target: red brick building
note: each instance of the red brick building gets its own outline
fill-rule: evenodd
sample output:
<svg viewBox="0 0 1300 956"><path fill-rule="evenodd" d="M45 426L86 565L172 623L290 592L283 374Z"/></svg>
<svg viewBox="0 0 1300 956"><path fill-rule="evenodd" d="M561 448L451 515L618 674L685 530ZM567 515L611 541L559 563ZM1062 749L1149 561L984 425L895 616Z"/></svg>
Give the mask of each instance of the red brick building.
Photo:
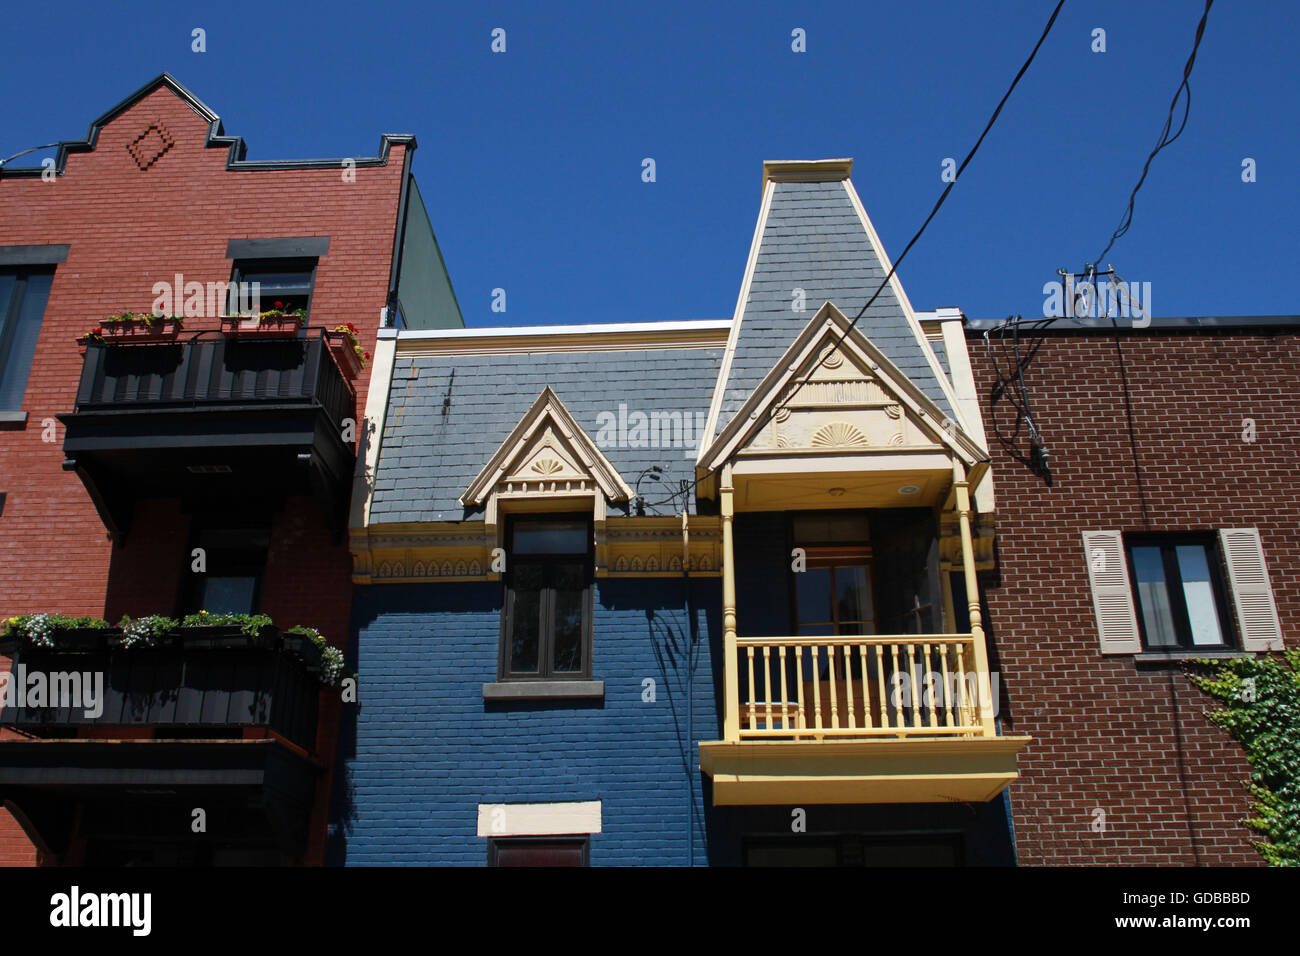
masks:
<svg viewBox="0 0 1300 956"><path fill-rule="evenodd" d="M1018 859L1021 864L1254 865L1261 863L1245 824L1251 801L1243 786L1250 772L1241 747L1203 717L1215 702L1192 686L1182 670L1186 657L1239 653L1280 632L1292 643L1300 625L1300 507L1294 492L1294 466L1300 454L1300 390L1294 373L1300 358L1300 318L1155 319L1144 329L1127 320L1063 320L1019 340L1024 366L1024 396L1015 387L1013 339L993 322L967 322L967 336L996 477L997 569L984 581L992 639L1000 659L1003 732L1031 735L1011 797ZM1218 594L1214 600L1225 646L1215 649L1212 634L1195 634L1191 646L1160 645L1142 565L1163 542L1208 555ZM1220 533L1226 529L1256 529L1278 618L1270 625L1266 608L1243 628ZM1095 611L1083 534L1120 532L1088 541L1122 545L1132 618L1125 621L1122 578L1119 616L1102 625ZM1047 472L1032 447L1023 411L1026 407L1047 451Z"/></svg>
<svg viewBox="0 0 1300 956"><path fill-rule="evenodd" d="M369 374L364 367L349 383L343 354L323 331L351 322L362 350L371 351L380 323L421 329L464 325L410 168L416 144L412 136L383 136L377 156L352 160L246 161L243 140L225 134L218 116L169 76L163 74L93 122L84 141L62 143L53 168L0 169L0 543L0 620L34 611L107 618L178 615L208 606L269 614L278 626L310 625L336 645L346 646L351 603L350 556L343 535ZM94 748L45 738L91 737L90 728L51 729L46 722L30 733L9 732L0 791L0 863L186 860L183 837L166 853L131 835L131 823L94 829L117 803L90 810L97 797L55 772ZM101 745L82 770L99 780L155 781L180 773L195 749L230 737L270 738L314 781L307 822L270 828L307 834L295 848L230 849L231 859L321 860L339 694L321 691L318 712L296 742L273 729L276 721L184 719L179 709L124 712L118 726L95 726L93 736L120 741L115 750ZM263 312L277 300L307 313L296 339L243 341L220 334L225 283L259 282ZM154 311L164 285L177 285L175 300L157 311L184 315L184 329L173 343L78 347L77 340L114 313ZM269 807L272 773L261 789L235 798L272 818L289 812ZM171 738L166 757L125 756L132 741ZM211 566L197 573L191 557L202 547ZM169 800L187 801L193 792L171 788Z"/></svg>

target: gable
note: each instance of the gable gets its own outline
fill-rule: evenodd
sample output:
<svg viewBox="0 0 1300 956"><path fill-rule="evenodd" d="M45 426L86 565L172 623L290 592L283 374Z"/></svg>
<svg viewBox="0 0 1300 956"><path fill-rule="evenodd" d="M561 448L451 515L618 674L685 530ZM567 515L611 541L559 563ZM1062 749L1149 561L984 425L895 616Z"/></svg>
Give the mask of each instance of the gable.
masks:
<svg viewBox="0 0 1300 956"><path fill-rule="evenodd" d="M511 496L567 496L599 493L611 501L627 501L634 495L630 488L568 411L551 388L547 386L460 498L464 506L482 506L492 494Z"/></svg>
<svg viewBox="0 0 1300 956"><path fill-rule="evenodd" d="M970 465L989 454L915 384L856 326L849 332L849 320L828 301L770 371L715 442L702 455L699 463L712 471L732 456L779 456L942 451Z"/></svg>

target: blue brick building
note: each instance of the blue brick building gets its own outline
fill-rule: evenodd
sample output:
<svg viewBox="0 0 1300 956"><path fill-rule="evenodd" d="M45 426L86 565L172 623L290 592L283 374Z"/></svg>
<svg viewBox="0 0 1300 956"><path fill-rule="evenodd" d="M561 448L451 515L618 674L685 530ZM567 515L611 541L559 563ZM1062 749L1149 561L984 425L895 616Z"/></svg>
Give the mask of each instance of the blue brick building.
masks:
<svg viewBox="0 0 1300 956"><path fill-rule="evenodd" d="M856 324L851 320L888 271L888 261L849 180L849 160L765 164L762 207L735 317L714 321L380 333L350 523L355 585L352 650L361 676L359 706L348 713L331 830L332 861L349 864L523 865L1012 864L1014 851L1005 792L1026 739L999 734L975 574L991 560L993 498L986 449L958 310L916 314L895 279Z"/></svg>

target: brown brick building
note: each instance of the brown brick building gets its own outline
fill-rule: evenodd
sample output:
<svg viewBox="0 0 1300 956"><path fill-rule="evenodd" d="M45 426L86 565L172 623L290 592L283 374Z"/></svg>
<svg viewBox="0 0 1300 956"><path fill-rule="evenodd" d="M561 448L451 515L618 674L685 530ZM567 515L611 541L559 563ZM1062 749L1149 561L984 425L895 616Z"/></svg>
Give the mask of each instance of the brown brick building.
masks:
<svg viewBox="0 0 1300 956"><path fill-rule="evenodd" d="M1241 748L1202 716L1214 703L1183 676L1183 658L1208 653L1241 653L1243 627L1223 563L1222 529L1257 529L1282 635L1293 641L1300 622L1300 505L1294 493L1294 466L1300 454L1300 390L1295 371L1300 360L1300 318L1154 319L1146 329L1124 320L1063 320L1021 339L1027 407L1048 451L1049 480L1041 473L1014 384L994 392L1015 366L1011 335L998 333L993 322L967 322L967 336L996 476L998 568L985 579L990 632L1000 658L1003 732L1031 735L1011 797L1018 859L1022 864L1251 865L1262 862L1243 823L1251 802L1242 785L1250 772ZM1161 542L1205 548L1218 582L1217 606L1225 649L1211 649L1212 635L1198 635L1190 648L1157 646L1139 566ZM1115 641L1104 653L1082 534L1120 531L1134 618L1107 622Z"/></svg>
<svg viewBox="0 0 1300 956"><path fill-rule="evenodd" d="M74 616L177 615L226 602L233 611L264 611L281 627L309 624L339 646L346 644L351 604L350 557L343 534L360 429L347 426L364 412L369 370L363 367L351 382L324 330L351 322L362 350L371 351L381 323L421 328L464 325L410 170L415 141L411 136L383 136L375 158L247 162L242 139L225 135L219 117L173 79L163 74L96 120L83 141L62 143L54 168L0 169L0 310L8 309L0 366L0 618L41 611ZM11 748L0 825L0 863L34 863L39 842L74 831L66 844L44 847L49 862L95 859L97 839L108 862L150 857L124 826L95 832L89 794L69 785L51 767L69 765L48 740L35 757ZM206 739L258 736L275 740L315 780L306 843L282 854L283 859L320 860L339 694L322 692L314 731L293 742L260 720L184 720L178 711L124 712L118 727L95 727L94 736L115 739ZM296 339L242 340L220 333L224 283L259 282L263 312L279 301L307 312ZM178 286L170 312L184 315L184 329L173 343L78 347L77 339L119 312L149 313L159 300L158 282ZM169 745L167 758L123 757L126 743L91 760L105 780L130 760L140 781L161 779L188 760L184 744ZM90 736L90 728L53 730L44 722L37 736ZM195 573L190 556L204 547L215 566ZM265 792L235 799L270 805ZM112 800L96 812L112 816Z"/></svg>

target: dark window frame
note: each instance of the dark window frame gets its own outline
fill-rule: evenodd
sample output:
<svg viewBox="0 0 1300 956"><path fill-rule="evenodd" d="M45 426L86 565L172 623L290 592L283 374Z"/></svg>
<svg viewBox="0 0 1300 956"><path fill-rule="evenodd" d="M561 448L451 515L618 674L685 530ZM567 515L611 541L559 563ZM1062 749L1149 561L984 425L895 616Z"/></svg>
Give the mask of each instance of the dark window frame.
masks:
<svg viewBox="0 0 1300 956"><path fill-rule="evenodd" d="M502 578L502 593L497 678L500 682L591 680L593 671L594 565L594 527L591 513L528 513L506 516L506 570ZM554 612L555 588L544 585L540 590L539 609L538 668L537 672L514 672L510 670L510 656L516 598L514 586L515 576L520 565L540 566L547 569L557 565L574 563L579 558L584 562L582 641L582 669L578 671L554 671ZM548 521L584 521L587 548L585 552L516 555L512 550L515 530L522 523ZM549 626L540 626L544 620Z"/></svg>
<svg viewBox="0 0 1300 956"><path fill-rule="evenodd" d="M1240 643L1226 581L1220 544L1217 534L1210 532L1186 532L1152 533L1123 533L1124 552L1143 653L1160 653L1211 652L1240 649ZM1219 644L1197 644L1193 642L1189 616L1176 555L1176 547L1198 545L1205 547L1211 583L1211 591L1216 604L1223 642ZM1160 547L1176 645L1155 645L1149 639L1133 551L1133 547Z"/></svg>
<svg viewBox="0 0 1300 956"><path fill-rule="evenodd" d="M528 844L567 844L580 846L582 853L582 867L590 867L590 834L575 834L571 835L549 835L506 837L497 837L489 838L487 863L488 867L498 867L499 851L502 844L517 846Z"/></svg>
<svg viewBox="0 0 1300 956"><path fill-rule="evenodd" d="M259 273L280 271L289 272L305 272L309 275L307 282L295 291L280 294L286 296L305 296L306 325L311 322L316 274L319 267L319 259L315 257L266 257L262 258L239 258L232 262L231 284L236 290L250 268ZM260 310L267 311L273 307L274 300L263 297Z"/></svg>
<svg viewBox="0 0 1300 956"><path fill-rule="evenodd" d="M250 608L245 613L256 614L261 612L264 596L267 566L271 547L271 530L269 525L235 524L220 518L197 518L191 525L188 550L185 555L187 566L181 598L181 613L186 614L212 609L204 607L203 594L206 580L211 577L254 577L254 584ZM266 536L266 545L250 544L243 548L229 547L220 550L236 553L237 557L228 564L223 556L220 566L214 569L212 561L214 547L205 542L205 534L229 530L242 531L250 535ZM191 571L194 548L205 548L205 572ZM260 551L260 560L251 556Z"/></svg>
<svg viewBox="0 0 1300 956"><path fill-rule="evenodd" d="M15 283L7 302L0 302L0 377L4 372L13 348L15 327L25 299L30 278L35 275L49 275L51 279L51 291L56 268L49 263L28 265L0 266L0 273L15 276ZM23 392L15 409L0 409L0 411L21 411L31 369L29 365L23 384ZM43 327L44 310L40 321ZM49 309L47 299L45 309Z"/></svg>
<svg viewBox="0 0 1300 956"><path fill-rule="evenodd" d="M800 518L808 517L816 519L852 516L867 520L865 509L847 509L839 512L832 510L790 511L786 513L786 533L790 551L797 547L805 549L806 568L830 568L831 589L830 602L833 620L828 622L806 622L810 624L827 623L833 624L835 636L841 636L838 602L833 599L836 593L834 571L836 567L866 567L868 576L868 584L871 600L871 615L869 635L879 634L878 605L873 549L869 539L855 543L843 541L830 542L802 541L797 537L796 524ZM798 572L792 571L787 575L790 619L789 634L799 635L801 626L798 595Z"/></svg>

